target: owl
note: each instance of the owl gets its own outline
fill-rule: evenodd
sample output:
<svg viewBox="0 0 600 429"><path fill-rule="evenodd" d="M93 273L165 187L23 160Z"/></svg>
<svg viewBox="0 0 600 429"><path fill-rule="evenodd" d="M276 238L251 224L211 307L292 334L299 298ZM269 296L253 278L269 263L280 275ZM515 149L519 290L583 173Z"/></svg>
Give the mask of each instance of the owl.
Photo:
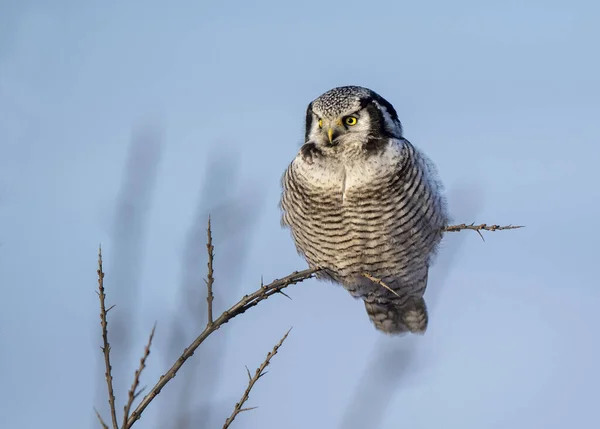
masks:
<svg viewBox="0 0 600 429"><path fill-rule="evenodd" d="M305 258L310 267L322 269L316 276L341 285L354 297L363 300L368 315L377 330L388 334L425 333L428 323L428 312L423 296L427 286L428 272L448 221L447 209L442 185L431 161L404 137L401 123L392 104L372 90L357 85L332 88L311 102L306 111L304 144L283 175L281 201L282 225L289 228L299 254Z"/></svg>

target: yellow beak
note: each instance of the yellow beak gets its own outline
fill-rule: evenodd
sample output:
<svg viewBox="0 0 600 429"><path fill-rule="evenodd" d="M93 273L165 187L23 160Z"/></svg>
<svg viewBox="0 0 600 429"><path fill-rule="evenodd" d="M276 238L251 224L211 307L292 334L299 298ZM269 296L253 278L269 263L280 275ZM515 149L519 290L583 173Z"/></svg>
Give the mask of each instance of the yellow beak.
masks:
<svg viewBox="0 0 600 429"><path fill-rule="evenodd" d="M327 132L328 138L330 143L332 143L333 131L332 127L331 129L330 127Z"/></svg>

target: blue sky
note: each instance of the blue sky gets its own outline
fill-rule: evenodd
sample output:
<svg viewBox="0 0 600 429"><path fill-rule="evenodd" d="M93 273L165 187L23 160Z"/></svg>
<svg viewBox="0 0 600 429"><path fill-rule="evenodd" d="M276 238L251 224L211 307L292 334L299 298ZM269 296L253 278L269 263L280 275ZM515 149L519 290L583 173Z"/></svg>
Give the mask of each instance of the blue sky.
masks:
<svg viewBox="0 0 600 429"><path fill-rule="evenodd" d="M302 143L304 111L308 102L333 86L355 84L373 88L394 104L404 125L405 136L432 157L446 186L454 221L527 225L523 230L485 234L485 243L474 233L447 235L432 273L426 298L431 310L430 328L424 337L385 338L370 325L362 305L337 286L312 280L288 289L292 300L276 296L220 329L147 410L135 427L221 427L246 386L246 366L254 369L290 326L294 329L247 403L260 408L239 416L232 427L509 428L592 426L597 420L599 298L596 268L600 198L597 173L600 59L597 54L599 4L590 1L422 2L379 1L227 2L100 2L0 0L0 225L0 369L0 426L5 427L98 427L92 407L106 411L95 274L98 243L103 244L108 302L117 305L111 314L117 399L121 404L154 320L158 322L155 343L142 384L152 386L204 323L205 227L207 213L212 213L216 251L216 311L223 310L261 283L305 267L287 232L279 227L279 179Z"/></svg>

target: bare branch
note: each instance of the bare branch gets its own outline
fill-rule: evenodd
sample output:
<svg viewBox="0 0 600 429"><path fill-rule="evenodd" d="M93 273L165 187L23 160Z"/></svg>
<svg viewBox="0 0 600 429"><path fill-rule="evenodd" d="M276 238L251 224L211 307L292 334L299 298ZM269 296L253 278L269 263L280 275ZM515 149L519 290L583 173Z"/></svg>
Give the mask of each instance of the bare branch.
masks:
<svg viewBox="0 0 600 429"><path fill-rule="evenodd" d="M248 385L239 402L235 406L233 411L229 418L225 422L223 429L227 429L238 415L242 412L251 410L257 407L242 408L245 403L249 398L249 395L256 382L265 374L265 369L269 364L271 359L275 356L291 330L291 327L282 338L267 355L263 362L256 370L254 376L250 377L250 373L247 368L249 379Z"/></svg>
<svg viewBox="0 0 600 429"><path fill-rule="evenodd" d="M475 225L473 223L469 225L463 223L463 224L445 226L444 231L449 232L459 232L463 230L473 230L477 232L484 241L485 241L481 233L481 230L493 231L515 229L521 228L524 226L517 226L507 225L509 226L489 225L485 224ZM397 296L399 295L380 279L371 275L368 273L363 273L362 276L380 285Z"/></svg>
<svg viewBox="0 0 600 429"><path fill-rule="evenodd" d="M478 232L482 230L491 231L517 229L522 228L525 226L520 226L506 225L508 226L492 225L482 224L478 225L474 225L474 223L468 225L463 223L463 224L445 226L444 231L449 232L458 232L464 230L473 230Z"/></svg>
<svg viewBox="0 0 600 429"><path fill-rule="evenodd" d="M146 365L146 361L150 353L150 350L156 327L156 323L155 323L150 334L147 345L145 347L143 356L140 360L140 364L137 370L135 371L134 380L128 393L128 401L124 408L124 414L122 427L125 428L127 427L127 422L129 418L129 414L134 401L137 397L141 391L138 390L141 373L145 369Z"/></svg>
<svg viewBox="0 0 600 429"><path fill-rule="evenodd" d="M259 289L241 299L217 318L213 320L213 311L212 306L214 298L213 292L214 276L213 264L214 260L211 225L209 217L207 232L208 272L206 281L207 291L208 320L205 328L161 377L151 390L143 398L133 412L128 415L134 401L140 392L136 392L141 372L145 366L145 361L149 353L150 345L154 332L154 328L149 341L129 394L129 401L125 408L124 423L122 429L129 429L140 418L142 413L161 391L170 380L174 378L187 359L191 357L199 346L212 334L227 322L275 294L284 294L282 290L291 285L313 277L322 269L315 268L293 273L281 279L276 280L265 286L262 280ZM265 374L265 369L289 333L289 331L267 356L267 358L252 377L248 370L249 382L248 388L235 408L233 413L227 420L223 428L227 428L238 413L253 408L243 408L243 404L247 401L251 389L258 379ZM107 352L110 348L106 339L106 312L104 308L104 294L100 276L101 270L101 261L100 259L99 279L101 294L101 306L104 317L101 315L105 345L104 349L107 366L107 378L111 407L111 411L114 416L114 395L112 391L112 378L110 374L110 365ZM473 230L479 232L483 230L492 231L522 228L522 226L476 225L459 224L445 227L443 231L454 232L465 230ZM398 294L381 280L367 273L362 273L363 276L387 289L396 295ZM119 429L116 425L116 417L113 417L115 429Z"/></svg>
<svg viewBox="0 0 600 429"><path fill-rule="evenodd" d="M269 284L262 286L250 295L246 295L230 308L221 314L211 325L206 327L200 335L184 350L182 354L175 362L168 371L164 374L131 414L124 429L128 429L140 418L141 414L160 392L165 385L175 376L185 361L193 355L195 351L206 339L210 335L233 318L243 313L249 309L255 306L260 302L267 299L290 285L298 283L313 277L321 269L308 269L303 271L293 273L281 279L276 280Z"/></svg>
<svg viewBox="0 0 600 429"><path fill-rule="evenodd" d="M103 345L102 350L104 355L105 365L105 375L107 384L111 417L113 426L113 429L118 429L117 419L116 415L115 398L113 390L113 385L112 370L110 362L110 346L108 341L107 324L107 313L108 311L105 306L105 295L103 283L104 275L102 264L102 256L101 247L99 247L98 256L98 271L97 269L100 306L101 310L100 314L102 333Z"/></svg>
<svg viewBox="0 0 600 429"><path fill-rule="evenodd" d="M208 318L207 325L209 326L213 324L213 303L214 297L212 288L214 283L214 273L213 268L214 252L214 247L212 244L212 240L211 221L209 215L208 219L207 238L207 244L206 244L208 255L208 260L207 265L208 271L206 283L207 287L207 294Z"/></svg>
<svg viewBox="0 0 600 429"><path fill-rule="evenodd" d="M373 276L367 273L363 273L362 276L380 285L397 296L399 296L398 293L391 288L380 279Z"/></svg>

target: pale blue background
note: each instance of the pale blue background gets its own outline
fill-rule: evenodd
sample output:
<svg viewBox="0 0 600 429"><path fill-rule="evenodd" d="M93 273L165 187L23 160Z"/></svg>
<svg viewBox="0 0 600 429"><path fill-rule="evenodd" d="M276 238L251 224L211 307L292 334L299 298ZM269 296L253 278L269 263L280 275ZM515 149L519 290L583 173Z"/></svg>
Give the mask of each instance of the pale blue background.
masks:
<svg viewBox="0 0 600 429"><path fill-rule="evenodd" d="M232 428L539 428L598 427L600 292L597 275L600 204L598 182L600 95L599 4L592 1L429 1L263 1L115 2L0 0L0 424L1 428L98 427L92 407L106 413L95 275L97 245L103 243L108 303L116 305L109 320L119 411L153 321L158 321L156 339L142 383L150 387L204 324L205 216L212 212L216 250L216 310L222 310L266 281L305 267L286 231L279 228L279 177L301 144L306 103L334 85L357 84L372 87L397 107L407 138L431 155L447 188L455 221L526 224L526 230L485 233L486 243L470 231L447 237L430 279L431 325L425 337L385 338L371 327L362 304L337 287L312 280L287 290L293 301L278 295L220 329L148 409L136 428L220 428L247 384L245 364L253 370L290 326L295 328L247 403L260 408L239 416Z"/></svg>

